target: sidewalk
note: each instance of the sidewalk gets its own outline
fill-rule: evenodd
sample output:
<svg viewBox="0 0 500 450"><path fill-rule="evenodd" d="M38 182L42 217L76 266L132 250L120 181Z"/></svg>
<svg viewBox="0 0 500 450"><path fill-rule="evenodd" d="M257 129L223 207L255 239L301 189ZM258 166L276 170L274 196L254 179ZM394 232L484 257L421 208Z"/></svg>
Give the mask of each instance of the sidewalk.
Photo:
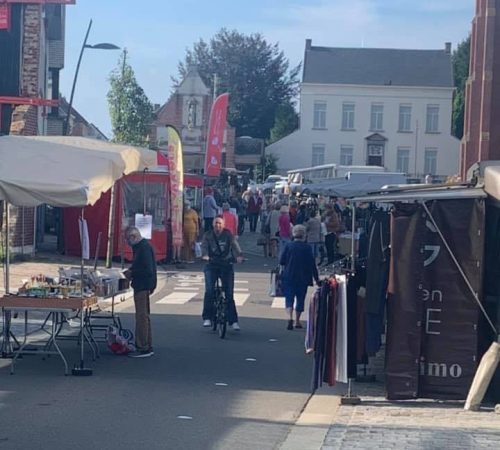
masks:
<svg viewBox="0 0 500 450"><path fill-rule="evenodd" d="M376 381L371 383L353 383L352 393L361 398L361 403L355 406L341 405L341 397L346 393L346 385L340 384L334 387L323 386L313 395L279 450L307 450L367 449L439 449L500 449L500 414L495 414L493 406L483 407L479 412L463 411L463 402L422 399L406 401L388 401L385 397L385 387L383 381Z"/></svg>

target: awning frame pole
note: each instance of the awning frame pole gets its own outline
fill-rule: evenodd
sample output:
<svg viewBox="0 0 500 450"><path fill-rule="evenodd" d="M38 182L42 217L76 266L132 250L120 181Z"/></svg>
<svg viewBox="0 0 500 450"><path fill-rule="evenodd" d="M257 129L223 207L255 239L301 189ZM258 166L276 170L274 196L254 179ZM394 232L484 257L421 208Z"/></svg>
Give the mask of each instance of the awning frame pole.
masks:
<svg viewBox="0 0 500 450"><path fill-rule="evenodd" d="M490 326L497 337L497 339L500 343L500 336L497 330L480 301L477 294L473 288L452 251L441 231L433 217L425 202L422 201L421 203L428 216L440 237L447 250L460 273L466 284L473 296L473 297L487 321Z"/></svg>
<svg viewBox="0 0 500 450"><path fill-rule="evenodd" d="M9 295L10 291L10 203L5 200L6 214L6 224L5 222L6 229L5 256L5 295Z"/></svg>
<svg viewBox="0 0 500 450"><path fill-rule="evenodd" d="M351 269L354 273L355 271L356 256L355 245L355 237L354 232L355 234L356 216L356 202L352 202L352 215L351 236ZM358 243L359 245L359 240Z"/></svg>

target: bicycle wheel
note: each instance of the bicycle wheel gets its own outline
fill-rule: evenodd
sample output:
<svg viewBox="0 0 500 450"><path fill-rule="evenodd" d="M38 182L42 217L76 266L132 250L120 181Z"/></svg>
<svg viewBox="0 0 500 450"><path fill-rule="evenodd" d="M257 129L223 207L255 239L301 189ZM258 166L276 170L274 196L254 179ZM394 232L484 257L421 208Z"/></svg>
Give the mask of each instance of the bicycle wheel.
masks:
<svg viewBox="0 0 500 450"><path fill-rule="evenodd" d="M223 339L225 336L227 327L226 306L226 302L223 294L219 291L217 295L216 302L216 325L218 332L220 338Z"/></svg>
<svg viewBox="0 0 500 450"><path fill-rule="evenodd" d="M212 328L213 333L217 330L218 320L218 312L221 292L217 287L215 290L215 294L213 306L213 310L212 323L211 322Z"/></svg>

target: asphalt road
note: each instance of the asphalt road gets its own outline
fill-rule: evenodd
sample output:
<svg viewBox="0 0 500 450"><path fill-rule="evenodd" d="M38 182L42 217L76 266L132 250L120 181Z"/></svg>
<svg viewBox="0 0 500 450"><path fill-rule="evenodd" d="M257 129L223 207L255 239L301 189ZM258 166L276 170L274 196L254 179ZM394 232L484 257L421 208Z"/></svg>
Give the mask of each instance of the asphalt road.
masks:
<svg viewBox="0 0 500 450"><path fill-rule="evenodd" d="M311 360L303 352L304 330L287 331L284 307L267 296L270 262L252 255L249 260L238 268L236 290L241 332L229 331L226 339L222 340L210 330L200 327L203 287L199 266L189 266L190 271L178 272L171 268L162 273L160 289L152 299L153 333L155 356L147 359L134 359L113 355L101 344L102 356L95 362L89 362L95 371L92 377L64 377L62 362L54 357L44 361L40 356L27 356L16 364L16 374L10 376L6 360L0 360L0 447L12 450L24 449L274 449L279 447L309 398ZM133 304L129 301L120 305L120 315L125 326L133 327ZM73 342L61 344L72 362L78 359L78 350Z"/></svg>

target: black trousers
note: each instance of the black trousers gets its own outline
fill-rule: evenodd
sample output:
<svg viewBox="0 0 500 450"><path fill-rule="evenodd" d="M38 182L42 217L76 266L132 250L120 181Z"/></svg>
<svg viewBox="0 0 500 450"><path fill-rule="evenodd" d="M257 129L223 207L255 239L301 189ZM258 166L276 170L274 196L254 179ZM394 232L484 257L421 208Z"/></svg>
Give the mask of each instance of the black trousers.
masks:
<svg viewBox="0 0 500 450"><path fill-rule="evenodd" d="M336 234L334 233L330 233L325 236L325 244L327 255L327 261L329 264L334 262L335 258L336 244Z"/></svg>
<svg viewBox="0 0 500 450"><path fill-rule="evenodd" d="M205 232L210 231L213 227L213 218L204 218L204 230Z"/></svg>
<svg viewBox="0 0 500 450"><path fill-rule="evenodd" d="M256 230L258 219L259 214L257 213L249 213L248 216L249 217L250 229L251 232L255 232Z"/></svg>
<svg viewBox="0 0 500 450"><path fill-rule="evenodd" d="M202 316L203 320L213 320L214 312L214 299L215 295L214 291L217 278L221 279L222 286L227 303L227 317L229 324L239 321L234 300L234 273L233 266L229 265L226 267L215 267L208 264L204 269L205 279L205 289L204 302Z"/></svg>

